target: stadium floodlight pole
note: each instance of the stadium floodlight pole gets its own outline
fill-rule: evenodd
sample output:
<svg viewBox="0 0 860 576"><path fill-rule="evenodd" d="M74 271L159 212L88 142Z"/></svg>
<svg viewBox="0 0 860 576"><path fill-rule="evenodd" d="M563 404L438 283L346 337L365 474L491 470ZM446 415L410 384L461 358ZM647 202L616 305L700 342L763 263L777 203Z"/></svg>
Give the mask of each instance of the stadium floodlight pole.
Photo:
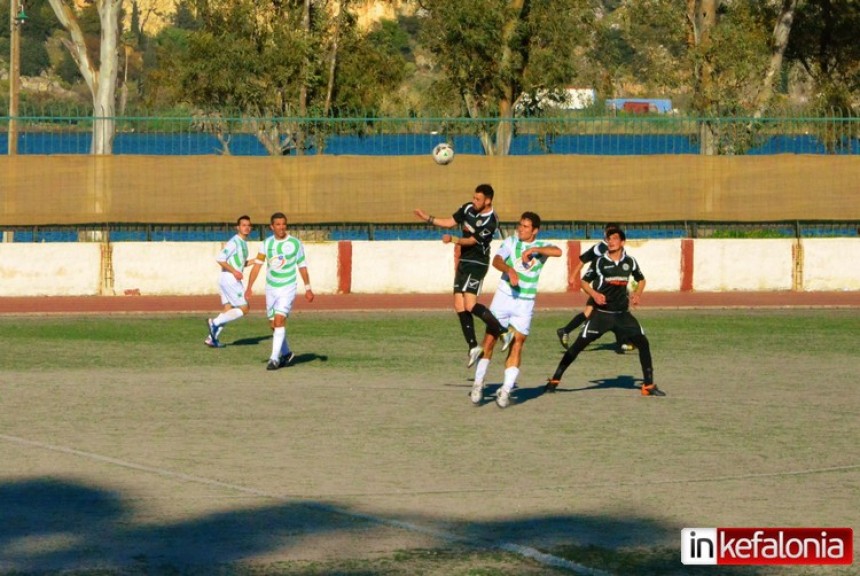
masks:
<svg viewBox="0 0 860 576"><path fill-rule="evenodd" d="M7 155L16 155L18 150L18 129L17 125L20 79L20 37L21 27L25 22L27 18L22 0L10 0L10 54L9 77L9 111L8 142Z"/></svg>

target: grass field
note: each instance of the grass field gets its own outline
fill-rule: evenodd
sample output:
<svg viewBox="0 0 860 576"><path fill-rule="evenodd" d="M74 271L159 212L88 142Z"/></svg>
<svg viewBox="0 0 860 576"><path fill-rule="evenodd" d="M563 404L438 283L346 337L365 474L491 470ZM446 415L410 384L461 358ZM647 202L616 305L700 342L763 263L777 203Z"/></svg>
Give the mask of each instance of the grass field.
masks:
<svg viewBox="0 0 860 576"><path fill-rule="evenodd" d="M465 367L465 347L453 312L297 313L287 330L297 359L294 366L274 372L264 370L271 340L265 320L257 314L229 326L222 337L226 349L206 349L204 318L188 316L112 316L0 317L0 574L72 573L77 574L467 574L474 575L590 573L650 575L856 574L856 567L693 569L680 565L680 528L700 526L859 526L860 522L860 393L858 389L860 310L644 311L638 314L652 341L657 382L668 396L643 399L633 385L641 375L637 355L616 355L609 335L591 347L570 367L557 394L540 394L562 352L553 333L568 315L539 310L526 349L514 405L502 411L489 401L476 409L468 400L472 372ZM501 383L501 354L490 369L490 392Z"/></svg>

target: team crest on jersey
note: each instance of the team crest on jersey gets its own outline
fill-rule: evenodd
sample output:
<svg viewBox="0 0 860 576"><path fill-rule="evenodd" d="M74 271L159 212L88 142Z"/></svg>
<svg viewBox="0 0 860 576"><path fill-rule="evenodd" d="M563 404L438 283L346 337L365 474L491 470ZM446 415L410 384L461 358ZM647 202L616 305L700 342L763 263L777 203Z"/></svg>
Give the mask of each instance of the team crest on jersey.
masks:
<svg viewBox="0 0 860 576"><path fill-rule="evenodd" d="M625 263L622 265L622 269L625 271L629 271L630 267L627 263Z"/></svg>
<svg viewBox="0 0 860 576"><path fill-rule="evenodd" d="M270 259L268 265L270 268L278 270L283 268L286 263L286 257L279 254Z"/></svg>

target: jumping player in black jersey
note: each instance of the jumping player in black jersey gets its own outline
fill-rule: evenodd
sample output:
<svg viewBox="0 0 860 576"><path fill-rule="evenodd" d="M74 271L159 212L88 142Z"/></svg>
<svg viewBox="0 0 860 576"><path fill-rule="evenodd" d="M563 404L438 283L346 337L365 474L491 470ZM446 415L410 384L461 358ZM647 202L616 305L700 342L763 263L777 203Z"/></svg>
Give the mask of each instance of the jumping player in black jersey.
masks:
<svg viewBox="0 0 860 576"><path fill-rule="evenodd" d="M545 391L554 392L567 368L588 345L609 331L616 331L621 337L630 341L638 348L643 377L640 393L644 396L664 396L654 383L653 367L649 341L639 323L629 310L630 304L637 305L647 282L636 260L624 251L626 236L622 229L606 230L607 251L595 260L583 279L582 289L594 300L594 311L585 323L582 331L562 357L552 377L548 380ZM637 281L636 290L629 295L628 286L631 277Z"/></svg>
<svg viewBox="0 0 860 576"><path fill-rule="evenodd" d="M458 315L464 337L469 348L467 366L471 367L480 357L483 351L476 338L473 316L477 316L485 322L488 332L498 337L504 332L504 328L486 306L477 302L477 297L490 264L490 244L499 226L499 220L493 208L494 189L488 184L481 184L476 187L471 202L464 204L449 218L435 217L420 209L413 210L416 217L433 225L444 228L461 227L461 237L447 233L442 236L443 243L455 244L460 252L454 280L454 308Z"/></svg>

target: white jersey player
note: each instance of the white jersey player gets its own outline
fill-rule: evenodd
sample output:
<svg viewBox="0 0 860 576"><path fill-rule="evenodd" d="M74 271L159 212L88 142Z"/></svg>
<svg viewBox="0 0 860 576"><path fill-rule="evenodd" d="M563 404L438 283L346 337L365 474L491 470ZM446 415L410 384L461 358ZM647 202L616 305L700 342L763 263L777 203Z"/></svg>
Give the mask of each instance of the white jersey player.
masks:
<svg viewBox="0 0 860 576"><path fill-rule="evenodd" d="M218 283L223 310L217 317L207 320L209 333L204 342L207 346L217 348L222 347L219 340L222 329L228 323L241 318L250 310L243 283L243 272L248 263L248 252L247 239L251 231L251 219L246 215L238 217L236 227L237 233L225 245L216 257L216 261L221 268Z"/></svg>
<svg viewBox="0 0 860 576"><path fill-rule="evenodd" d="M271 216L270 225L273 234L264 241L255 260L249 277L248 290L249 294L263 264L267 265L266 280L266 301L267 313L273 332L272 352L266 370L276 370L281 367L288 366L294 358L287 339L285 325L291 311L297 290L297 277L301 276L307 301L312 303L314 296L309 277L304 247L301 241L287 233L287 218L283 213L277 212Z"/></svg>

